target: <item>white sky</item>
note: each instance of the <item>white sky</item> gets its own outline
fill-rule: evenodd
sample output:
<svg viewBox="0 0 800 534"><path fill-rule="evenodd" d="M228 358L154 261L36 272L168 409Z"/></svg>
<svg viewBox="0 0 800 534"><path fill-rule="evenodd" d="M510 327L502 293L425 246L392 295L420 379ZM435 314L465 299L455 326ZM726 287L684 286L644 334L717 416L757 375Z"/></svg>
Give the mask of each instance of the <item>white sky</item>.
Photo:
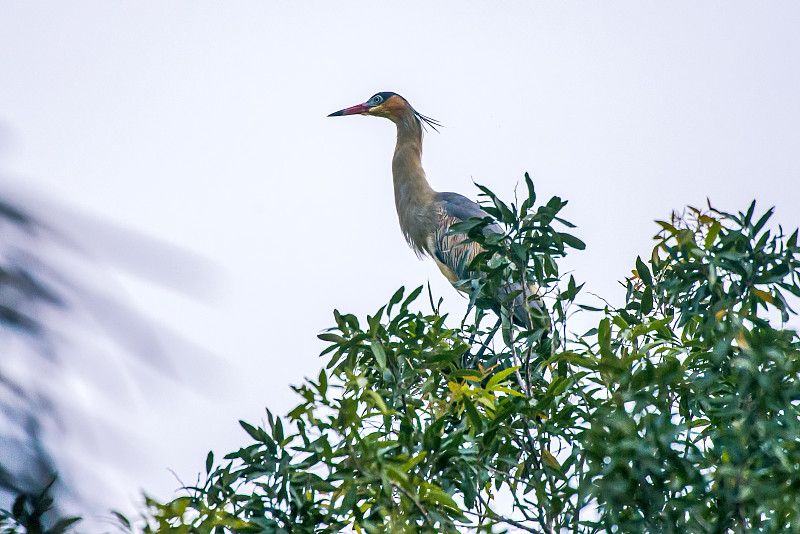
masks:
<svg viewBox="0 0 800 534"><path fill-rule="evenodd" d="M800 224L800 4L793 2L503 2L459 2L187 2L2 2L0 11L0 122L4 126L0 170L14 185L100 220L170 244L219 266L217 277L203 275L187 284L205 296L187 296L118 272L119 287L142 313L219 358L184 365L197 394L158 378L117 403L120 416L97 415L115 421L135 438L104 437L100 426L88 446L78 434L75 446L127 473L123 486L129 499L141 488L165 499L177 485L168 468L190 483L210 448L223 454L246 441L236 419L261 421L264 405L281 414L296 402L288 387L319 370L317 333L332 324L332 308L364 315L380 307L401 284L411 288L429 281L455 313L466 305L430 262L419 262L401 238L393 205L390 168L395 128L386 120L358 117L326 118L327 114L387 90L401 93L421 112L440 120L446 127L426 137L424 165L434 189L477 196L472 179L508 198L526 170L534 177L540 200L556 194L571 201L564 212L588 247L565 264L589 290L618 299L615 282L631 271L636 255L649 256L655 220L686 204L703 205L707 196L719 209L742 210L756 197L762 210L776 205L775 220L792 229ZM151 261L169 272L164 256L149 258L145 252L111 250L109 256L143 271ZM103 240L101 228L76 230L90 243ZM145 457L134 463L128 454L139 447ZM107 239L98 249L114 249Z"/></svg>

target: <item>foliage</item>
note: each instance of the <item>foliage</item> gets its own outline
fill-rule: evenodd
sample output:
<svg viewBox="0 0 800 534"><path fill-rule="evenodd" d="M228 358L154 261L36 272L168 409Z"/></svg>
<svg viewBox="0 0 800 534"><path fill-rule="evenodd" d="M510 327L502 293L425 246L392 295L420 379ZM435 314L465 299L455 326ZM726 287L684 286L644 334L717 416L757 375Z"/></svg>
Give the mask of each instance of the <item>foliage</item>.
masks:
<svg viewBox="0 0 800 534"><path fill-rule="evenodd" d="M53 478L48 486L41 493L35 494L18 492L10 510L0 510L0 534L12 534L18 532L24 532L28 534L61 534L68 531L73 525L82 520L78 517L61 517L54 520L52 516L56 515L54 508L54 499L51 494L51 488L57 479Z"/></svg>
<svg viewBox="0 0 800 534"><path fill-rule="evenodd" d="M783 325L793 314L786 295L799 296L797 231L789 237L766 229L771 210L756 220L754 203L744 214L692 210L663 223L648 263L637 258L632 276L625 281L626 306L598 308L574 303L583 286L560 274L557 260L584 243L552 225L573 226L557 216L566 203L555 197L536 209L532 183L526 174L529 195L520 205L504 203L483 187L486 211L506 228L505 234L486 233L487 220L470 220L456 228L487 250L473 261L472 316L453 327L430 296L430 312L419 311L422 287L407 294L402 288L373 315L362 319L335 311L336 326L319 336L327 343L327 363L316 378L293 388L302 401L283 418L268 411L266 425L240 424L253 441L219 461L209 452L204 480L170 503L148 502L145 532L331 533L336 532L497 532L504 529L533 532L783 532L800 530L800 357L797 334ZM513 302L532 282L541 287L552 318L540 315L520 329L512 319ZM577 307L598 326L578 336L567 327ZM496 324L487 309L500 311Z"/></svg>
<svg viewBox="0 0 800 534"><path fill-rule="evenodd" d="M8 509L0 509L0 533L23 532L59 534L79 519L67 516L53 503L57 479L55 461L43 438L43 423L54 416L51 399L19 376L14 367L22 360L30 371L40 371L43 363L51 368L59 363L53 349L52 333L40 319L47 312L54 313L63 312L67 306L61 291L64 285L63 273L54 277L51 266L46 265L42 251L47 232L45 225L17 204L0 199L0 319L0 330L6 350L0 363L0 463L0 500ZM33 349L19 356L19 346L26 346Z"/></svg>
<svg viewBox="0 0 800 534"><path fill-rule="evenodd" d="M795 532L800 530L800 413L800 357L796 332L773 326L795 315L787 303L786 292L799 297L797 230L787 240L780 229L776 236L764 228L773 211L754 219L755 203L744 213L730 214L711 209L707 214L691 208L686 218L662 223L649 266L637 258L635 276L627 282L627 307L609 312L600 322L594 344L583 338L583 350L575 352L592 373L593 388L603 393L595 396L591 424L583 436L589 469L606 529L616 525L623 531L672 532Z"/></svg>
<svg viewBox="0 0 800 534"><path fill-rule="evenodd" d="M117 288L106 287L107 269L92 262L100 247L83 232L79 236L75 227L84 228L90 221L118 246L123 245L144 257L171 252L162 246L154 248L141 238L59 207L57 203L47 203L47 210L36 202L14 200L15 194L6 187L0 193L0 332L4 349L0 364L0 532L58 533L74 527L74 513L102 507L104 498L104 482L95 482L91 496L84 494L65 468L71 454L63 454L65 436L74 435L76 418L81 420L80 428L85 430L96 414L64 392L70 390L75 373L66 372L75 364L71 358L84 346L81 332L92 332L92 336L103 336L121 349L101 356L134 358L158 371L163 371L160 350L146 340L153 337L154 327L119 299ZM100 365L97 377L82 367L79 380L87 385L95 385L109 379L107 366ZM195 266L186 262L184 270Z"/></svg>

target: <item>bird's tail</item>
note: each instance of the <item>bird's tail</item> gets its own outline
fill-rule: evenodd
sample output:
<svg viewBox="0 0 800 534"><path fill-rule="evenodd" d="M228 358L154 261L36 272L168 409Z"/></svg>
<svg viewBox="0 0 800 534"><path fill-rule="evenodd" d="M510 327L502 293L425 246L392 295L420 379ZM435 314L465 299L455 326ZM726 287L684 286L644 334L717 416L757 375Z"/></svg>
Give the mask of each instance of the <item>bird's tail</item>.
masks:
<svg viewBox="0 0 800 534"><path fill-rule="evenodd" d="M498 296L500 301L504 301L506 296L513 293L517 293L514 298L512 307L513 311L513 315L512 319L514 323L529 330L543 329L545 334L551 330L551 320L544 303L539 287L534 284L528 284L527 288L524 292L522 282L517 282L509 285L502 288ZM503 306L507 309L508 305Z"/></svg>

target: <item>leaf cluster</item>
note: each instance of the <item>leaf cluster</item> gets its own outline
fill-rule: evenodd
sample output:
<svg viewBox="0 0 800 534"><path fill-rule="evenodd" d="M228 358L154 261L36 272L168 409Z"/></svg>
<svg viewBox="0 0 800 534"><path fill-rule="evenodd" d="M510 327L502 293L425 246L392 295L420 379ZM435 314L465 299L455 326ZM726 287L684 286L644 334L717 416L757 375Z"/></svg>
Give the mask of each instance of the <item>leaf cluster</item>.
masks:
<svg viewBox="0 0 800 534"><path fill-rule="evenodd" d="M746 212L736 214L691 208L682 216L663 221L648 265L639 258L632 276L626 283L627 303L623 309L607 310L592 340L584 336L581 354L587 368L597 370L587 391L594 399L592 422L584 437L585 449L604 528L635 532L794 532L800 528L800 371L797 333L780 324L794 314L785 294L799 296L797 231L787 238L766 228L772 209L756 219L754 202Z"/></svg>
<svg viewBox="0 0 800 534"><path fill-rule="evenodd" d="M772 210L756 218L754 205L740 213L693 209L661 225L650 260L637 259L625 283L625 306L599 308L578 302L583 285L559 273L558 260L584 243L552 225L573 226L558 215L566 203L555 197L537 208L532 182L526 174L528 197L521 203L505 203L483 187L489 219L473 219L455 227L485 250L471 263L472 316L452 327L430 294L430 311L420 312L422 288L398 291L376 313L363 319L335 311L335 326L318 337L327 342L327 364L317 377L293 388L301 402L283 418L268 413L263 425L241 422L252 442L218 461L209 453L204 480L170 503L149 502L147 532L331 533L336 532L583 532L791 532L800 530L800 357L797 334L784 324L795 315L788 301L800 295L797 235L767 229ZM589 331L578 335L567 326L576 307L596 322ZM513 320L520 295L529 304L530 322ZM531 283L542 290L538 295L525 295ZM490 309L499 311L499 319L492 325ZM485 231L498 222L504 231Z"/></svg>

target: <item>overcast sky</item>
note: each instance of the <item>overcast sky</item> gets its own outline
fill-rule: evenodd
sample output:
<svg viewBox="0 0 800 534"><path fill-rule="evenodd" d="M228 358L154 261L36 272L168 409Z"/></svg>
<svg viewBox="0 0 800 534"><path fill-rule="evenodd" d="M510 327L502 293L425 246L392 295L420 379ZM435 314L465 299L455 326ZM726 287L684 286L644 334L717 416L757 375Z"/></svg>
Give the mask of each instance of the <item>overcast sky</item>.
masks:
<svg viewBox="0 0 800 534"><path fill-rule="evenodd" d="M332 324L332 308L364 315L377 310L399 286L414 287L428 281L455 314L466 306L430 261L420 263L400 236L392 196L390 164L395 132L391 122L369 117L325 118L330 112L362 102L377 91L395 91L446 127L425 137L424 165L433 188L477 197L473 179L509 199L526 170L532 174L541 200L556 194L570 201L564 213L588 247L564 263L588 289L619 303L622 294L615 283L631 271L636 255L649 256L656 220L688 204L703 206L707 197L721 210L740 210L757 198L761 210L776 206L775 221L794 229L800 221L800 3L785 1L761 2L469 2L452 2L102 2L2 2L0 10L0 170L6 186L85 216L72 229L105 258L115 292L153 322L167 351L193 344L205 354L176 372L191 388L176 387L170 380L138 373L139 389L116 399L111 416L100 407L105 397L87 385L79 399L99 414L93 431L75 436L75 447L114 466L97 477L123 477L124 499L134 499L140 488L165 499L177 485L169 469L191 483L211 448L222 454L247 441L236 420L262 421L265 405L281 414L297 401L288 386L319 372L317 333ZM106 226L129 231L125 244L108 237ZM106 436L101 419L125 430Z"/></svg>

